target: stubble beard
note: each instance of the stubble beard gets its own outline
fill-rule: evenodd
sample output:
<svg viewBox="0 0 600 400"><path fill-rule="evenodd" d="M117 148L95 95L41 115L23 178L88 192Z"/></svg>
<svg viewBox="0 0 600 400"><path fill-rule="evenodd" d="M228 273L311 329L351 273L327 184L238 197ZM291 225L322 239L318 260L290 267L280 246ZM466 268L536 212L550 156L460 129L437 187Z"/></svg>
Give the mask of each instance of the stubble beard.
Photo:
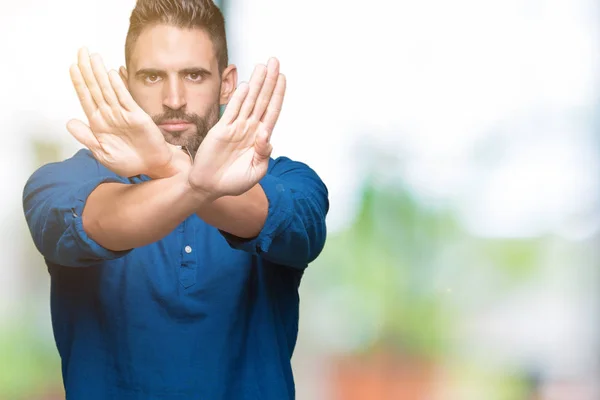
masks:
<svg viewBox="0 0 600 400"><path fill-rule="evenodd" d="M176 110L168 109L163 113L152 117L155 124L160 125L164 122L170 120L182 120L194 125L196 129L194 133L189 134L184 131L178 132L163 132L166 141L174 145L185 146L191 154L195 155L199 147L211 128L217 123L219 116L219 103L210 108L206 116L202 117L194 113L187 113L182 109Z"/></svg>

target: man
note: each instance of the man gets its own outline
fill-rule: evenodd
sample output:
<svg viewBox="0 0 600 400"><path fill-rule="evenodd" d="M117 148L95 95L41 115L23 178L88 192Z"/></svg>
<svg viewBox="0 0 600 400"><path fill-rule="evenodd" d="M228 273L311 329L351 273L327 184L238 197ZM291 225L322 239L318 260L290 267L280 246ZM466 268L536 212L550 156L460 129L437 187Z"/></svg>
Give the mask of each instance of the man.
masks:
<svg viewBox="0 0 600 400"><path fill-rule="evenodd" d="M54 335L62 361L63 378L68 400L144 399L277 400L295 398L290 359L296 342L298 322L298 287L305 268L323 249L326 234L325 219L328 208L327 188L310 167L283 157L271 159L270 137L281 108L286 84L276 59L256 68L248 84L237 85L237 69L228 63L223 16L211 0L138 0L131 17L126 43L126 67L107 73L100 57L80 50L77 64L71 67L72 80L90 125L73 119L67 126L70 133L90 150L79 150L71 159L43 166L30 177L24 189L24 211L35 244L44 257L51 277L51 306ZM218 106L227 104L220 120Z"/></svg>

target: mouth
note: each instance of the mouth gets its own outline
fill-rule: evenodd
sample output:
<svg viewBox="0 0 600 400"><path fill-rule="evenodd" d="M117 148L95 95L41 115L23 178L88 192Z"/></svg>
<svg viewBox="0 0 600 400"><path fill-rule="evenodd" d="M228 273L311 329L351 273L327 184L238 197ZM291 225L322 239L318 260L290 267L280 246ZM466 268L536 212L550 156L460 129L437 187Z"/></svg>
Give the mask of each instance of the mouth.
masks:
<svg viewBox="0 0 600 400"><path fill-rule="evenodd" d="M158 125L159 127L160 128L166 131L171 132L180 132L185 130L191 126L192 125L190 122L183 120L167 120L169 121L165 121Z"/></svg>

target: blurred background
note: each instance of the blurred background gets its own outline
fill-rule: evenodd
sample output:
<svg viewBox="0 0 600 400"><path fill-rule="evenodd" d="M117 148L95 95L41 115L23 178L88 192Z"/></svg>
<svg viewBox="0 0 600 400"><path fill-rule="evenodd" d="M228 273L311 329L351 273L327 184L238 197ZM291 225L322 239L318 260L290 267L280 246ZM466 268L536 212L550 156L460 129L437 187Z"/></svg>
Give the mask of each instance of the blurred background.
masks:
<svg viewBox="0 0 600 400"><path fill-rule="evenodd" d="M218 2L226 15L231 62L238 65L241 80L248 80L254 65L276 55L289 82L284 109L273 138L275 156L283 155L309 163L322 177L330 189L329 237L323 255L309 267L302 283L300 333L294 361L298 400L600 400L600 288L599 257L600 213L599 2L592 0L473 0L322 1L229 0ZM2 181L0 247L3 257L0 279L0 400L64 399L59 362L50 326L48 273L29 236L22 211L21 192L27 177L41 164L69 157L80 147L64 128L67 119L84 117L69 79L68 69L81 45L101 54L110 69L122 65L124 41L134 0L25 0L3 4L0 20L0 77L0 119L4 144L0 149Z"/></svg>

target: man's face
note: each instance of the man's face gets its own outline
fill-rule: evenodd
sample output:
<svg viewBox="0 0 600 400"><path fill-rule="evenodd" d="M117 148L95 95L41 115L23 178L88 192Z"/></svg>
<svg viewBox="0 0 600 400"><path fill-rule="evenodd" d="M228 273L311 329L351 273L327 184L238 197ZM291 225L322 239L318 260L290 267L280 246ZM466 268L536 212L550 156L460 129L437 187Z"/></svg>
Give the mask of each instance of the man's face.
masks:
<svg viewBox="0 0 600 400"><path fill-rule="evenodd" d="M167 25L154 25L146 28L142 31L133 48L127 71L122 68L121 72L135 101L150 115L161 130L167 141L172 144L186 146L193 151L197 149L208 131L217 121L219 116L219 106L223 99L218 63L211 38L201 29L184 29Z"/></svg>

